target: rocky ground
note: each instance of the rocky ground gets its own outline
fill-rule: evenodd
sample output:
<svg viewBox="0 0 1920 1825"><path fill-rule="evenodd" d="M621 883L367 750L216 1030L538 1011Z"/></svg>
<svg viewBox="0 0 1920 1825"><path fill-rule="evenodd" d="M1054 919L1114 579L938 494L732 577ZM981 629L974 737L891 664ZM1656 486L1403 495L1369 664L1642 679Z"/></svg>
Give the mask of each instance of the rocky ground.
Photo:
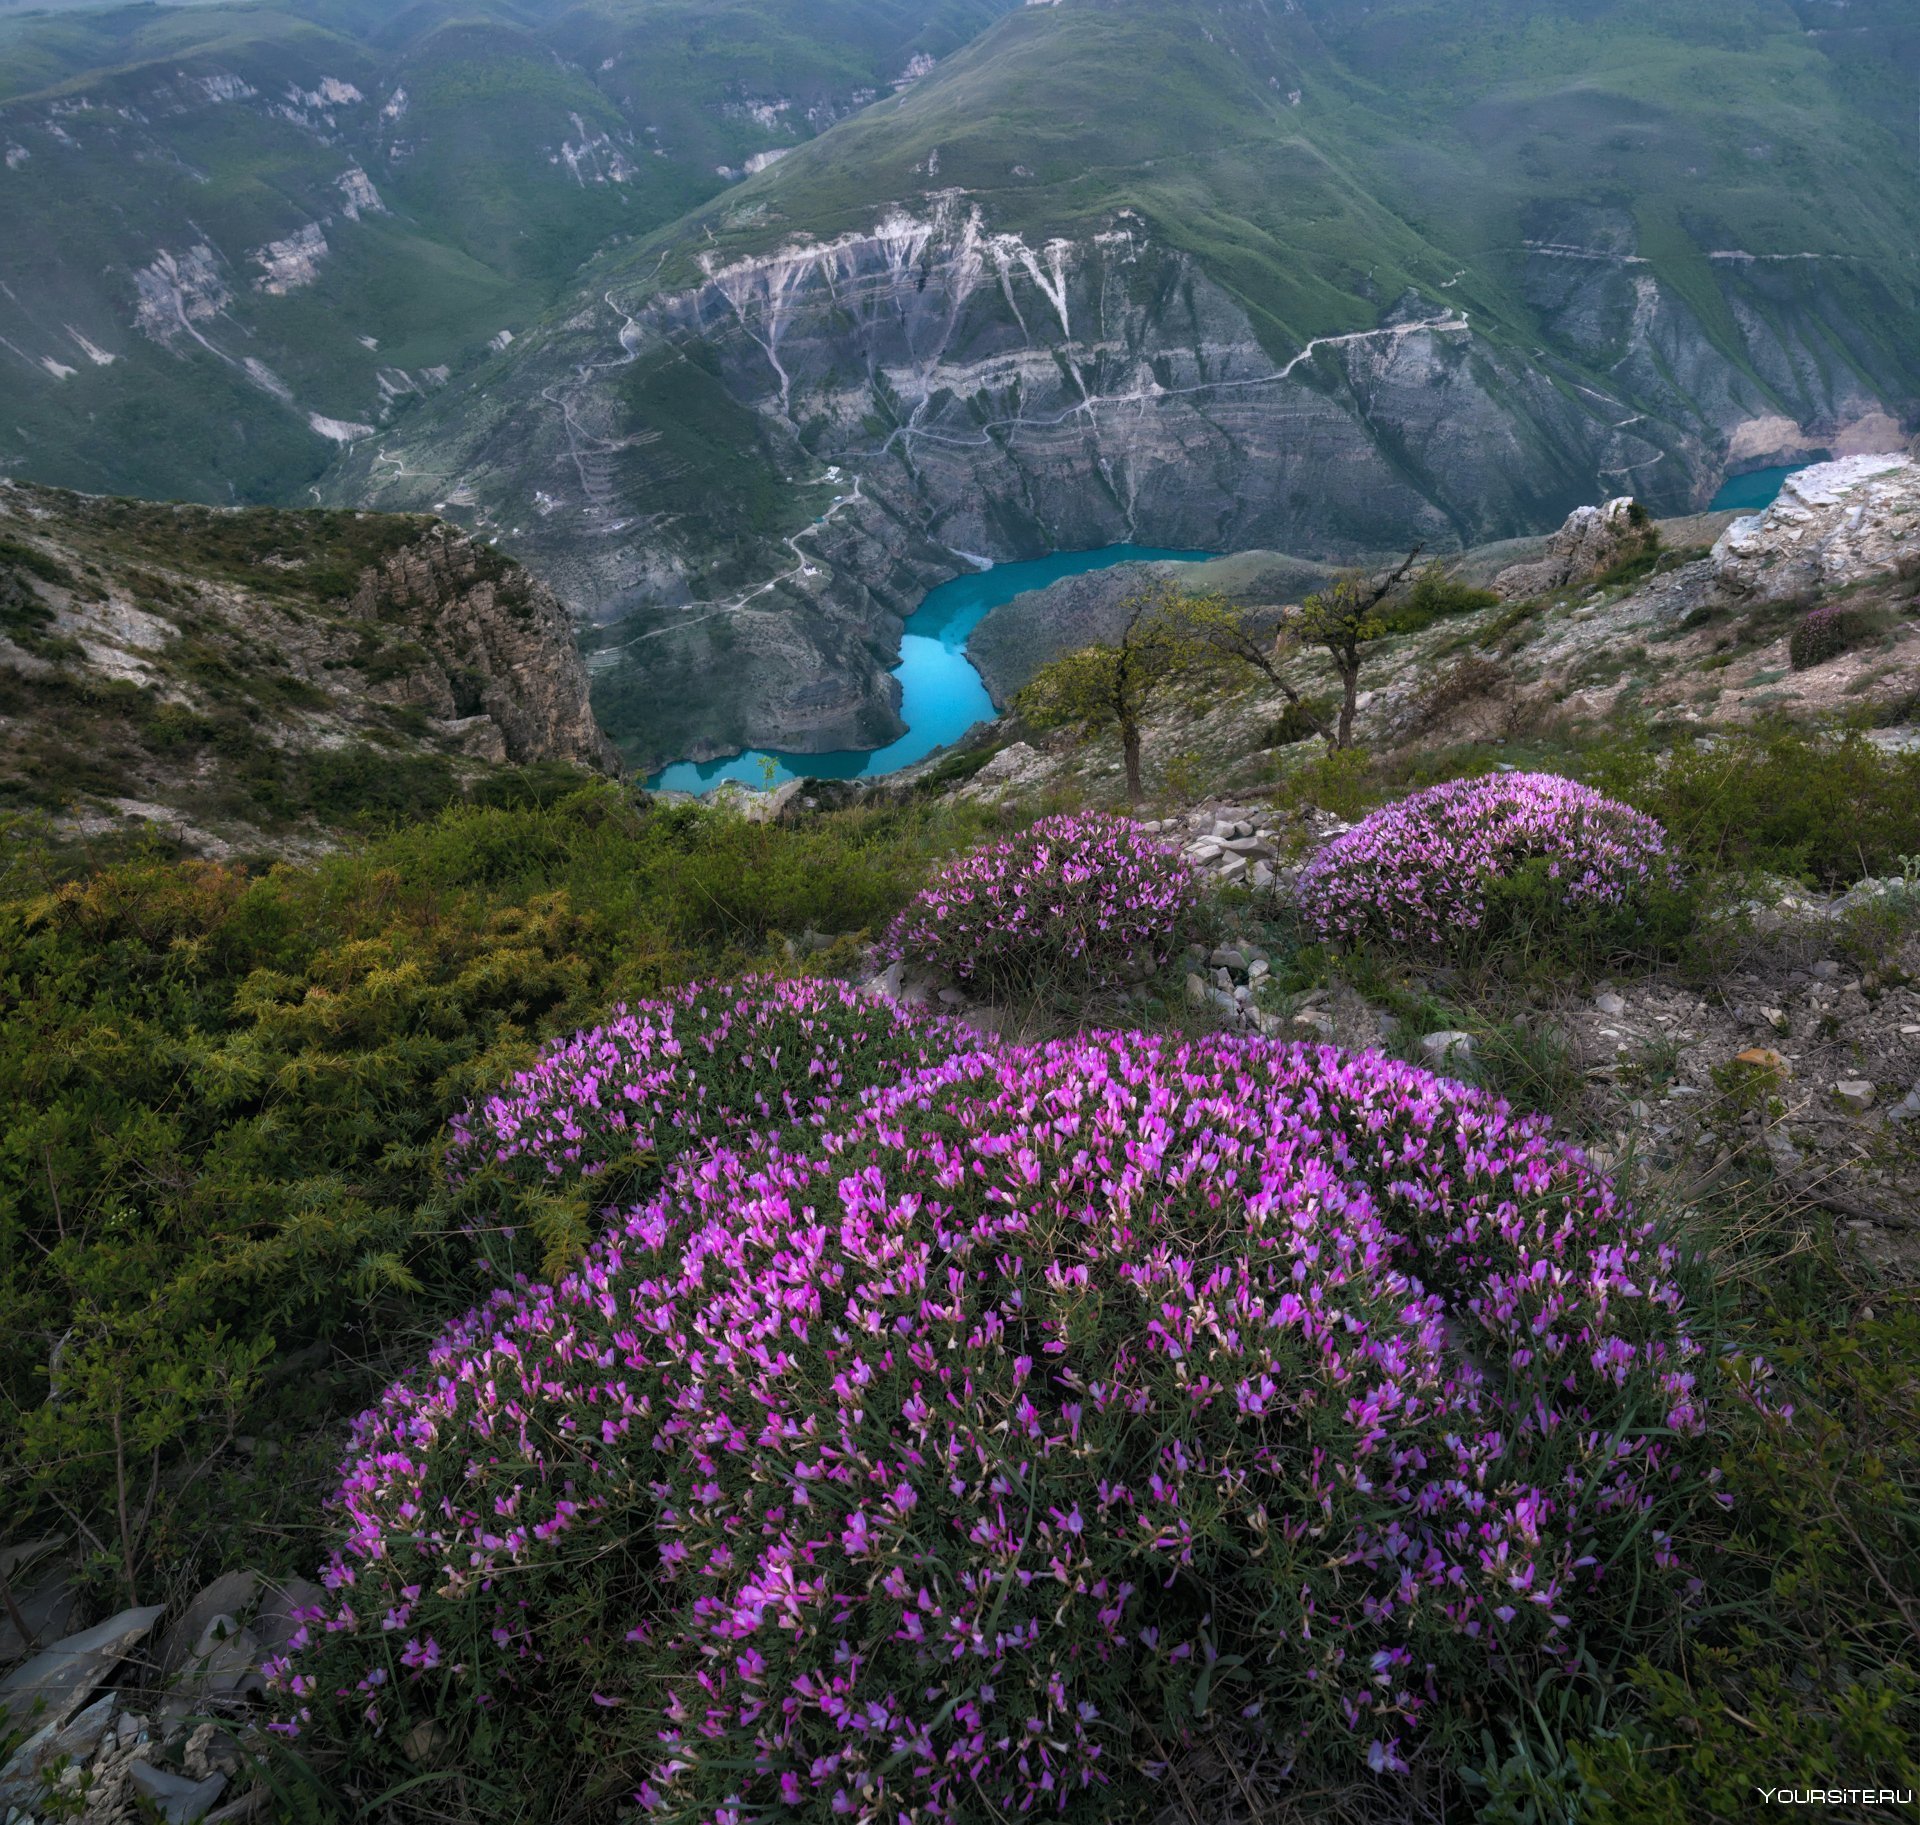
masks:
<svg viewBox="0 0 1920 1825"><path fill-rule="evenodd" d="M1502 1085L1518 1067L1542 1074L1513 1093L1556 1104L1555 1116L1656 1201L1677 1206L1757 1174L1803 1210L1830 1212L1869 1258L1886 1267L1920 1271L1920 881L1885 877L1825 896L1779 881L1706 913L1713 936L1686 965L1621 975L1594 988L1548 992L1475 981L1450 968L1409 970L1392 999L1454 1010L1452 1024L1415 1025L1335 972L1301 981L1287 909L1301 858L1348 825L1322 812L1281 814L1268 805L1211 800L1148 825L1178 843L1215 893L1218 934L1177 961L1186 1020L1300 1042L1386 1049L1454 1076ZM960 986L875 968L877 991L944 1004L989 1033L1009 1030L1007 1009L976 1004ZM1170 985L1140 985L1115 1000L1110 1019L1140 1018Z"/></svg>
<svg viewBox="0 0 1920 1825"><path fill-rule="evenodd" d="M1808 470L1761 516L1709 515L1658 523L1653 573L1608 574L1633 544L1597 509L1583 510L1553 539L1485 548L1460 565L1462 579L1508 590L1501 603L1374 643L1365 654L1355 739L1378 754L1474 741L1577 740L1635 718L1674 734L1748 725L1769 717L1854 720L1897 728L1914 723L1920 697L1920 462L1897 456L1853 459ZM1275 742L1288 700L1249 671L1199 680L1155 709L1143 730L1147 775L1170 800L1192 799L1209 787L1248 790L1271 784L1321 751L1316 740ZM966 789L987 800L1059 788L1108 797L1121 786L1119 745L1109 732L1085 740L1072 730L1007 749ZM1848 649L1802 670L1788 652L1793 630L1814 605L1844 606L1860 624ZM1098 630L1130 585L1116 573L1074 581L1073 624ZM1294 663L1296 685L1311 695L1332 696L1336 682L1325 662L1305 653ZM1280 607L1251 586L1263 572L1250 561L1221 582L1246 607ZM996 646L1006 690L1020 673Z"/></svg>
<svg viewBox="0 0 1920 1825"><path fill-rule="evenodd" d="M0 1727L34 1731L0 1770L0 1822L22 1825L37 1816L94 1825L130 1825L157 1818L171 1825L219 1825L266 1816L271 1794L249 1772L261 1724L262 1662L284 1649L294 1632L293 1611L320 1598L319 1588L296 1579L277 1586L250 1572L229 1572L183 1604L130 1607L83 1628L60 1539L45 1539L6 1548L0 1559L10 1602L0 1629ZM58 1799L52 1811L41 1796L49 1789Z"/></svg>

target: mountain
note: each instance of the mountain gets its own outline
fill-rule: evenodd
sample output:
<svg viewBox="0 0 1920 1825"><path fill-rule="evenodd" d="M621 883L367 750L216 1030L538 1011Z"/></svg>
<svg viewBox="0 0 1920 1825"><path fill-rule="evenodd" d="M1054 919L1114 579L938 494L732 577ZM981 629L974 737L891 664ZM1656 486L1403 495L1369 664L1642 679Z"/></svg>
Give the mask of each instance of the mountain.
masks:
<svg viewBox="0 0 1920 1825"><path fill-rule="evenodd" d="M874 97L913 80L994 17L1006 0L815 0L801 13L777 0L420 0L395 8L358 0L265 0L258 4L0 10L0 471L91 490L223 501L298 501L342 445L386 425L540 316L587 257L649 233Z"/></svg>
<svg viewBox="0 0 1920 1825"><path fill-rule="evenodd" d="M554 763L607 772L615 759L587 704L586 681L566 613L548 589L486 545L435 519L331 512L167 507L0 481L0 808L48 813L68 836L91 837L155 827L204 854L308 851L366 816L431 811L505 767Z"/></svg>
<svg viewBox="0 0 1920 1825"><path fill-rule="evenodd" d="M331 499L454 511L537 564L584 616L601 717L636 764L757 744L797 749L876 744L899 731L887 676L903 617L927 587L969 564L1126 540L1177 548L1274 548L1321 560L1416 540L1444 550L1554 526L1572 506L1630 489L1665 513L1701 506L1729 468L1903 443L1920 399L1920 190L1910 97L1920 53L1907 7L1813 0L1066 0L1011 12L910 89L846 120L678 223L593 261L550 315L465 379L345 455L323 488Z"/></svg>

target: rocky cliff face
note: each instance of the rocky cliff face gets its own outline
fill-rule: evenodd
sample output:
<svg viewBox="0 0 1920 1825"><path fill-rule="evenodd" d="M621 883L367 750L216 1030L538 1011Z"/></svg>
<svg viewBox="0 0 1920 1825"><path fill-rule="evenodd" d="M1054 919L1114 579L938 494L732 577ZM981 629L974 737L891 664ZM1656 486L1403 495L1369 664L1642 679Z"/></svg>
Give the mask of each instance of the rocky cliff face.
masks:
<svg viewBox="0 0 1920 1825"><path fill-rule="evenodd" d="M1578 508L1548 541L1543 557L1501 570L1494 580L1493 589L1506 600L1522 600L1580 583L1651 547L1653 533L1645 513L1632 497L1618 497L1601 505Z"/></svg>
<svg viewBox="0 0 1920 1825"><path fill-rule="evenodd" d="M1791 314L1751 315L1747 356L1735 362L1632 252L1544 246L1527 255L1529 280L1576 353L1614 357L1607 389L1547 347L1525 353L1469 313L1411 294L1386 306L1376 327L1319 338L1276 360L1233 295L1122 210L1102 233L1039 244L992 230L972 200L954 195L886 214L868 231L715 265L700 283L627 305L613 288L530 340L465 418L425 413L408 436L370 448L334 484L341 495L395 503L426 493L466 510L550 575L599 632L588 639L601 714L638 764L754 743L804 750L875 744L899 733L887 678L902 615L973 556L1004 560L1125 541L1219 550L1265 547L1325 559L1419 541L1444 551L1550 525L1620 481L1666 512L1700 504L1738 427L1779 409L1754 373L1771 374L1804 422L1859 424L1880 408L1858 371L1804 360L1806 327Z"/></svg>
<svg viewBox="0 0 1920 1825"><path fill-rule="evenodd" d="M397 703L417 705L450 730L458 725L466 753L497 762L566 761L605 772L617 769L617 755L589 709L585 672L566 612L548 586L452 526L435 524L361 574L350 601L350 613L368 624L404 628L419 642L427 658L377 695Z"/></svg>
<svg viewBox="0 0 1920 1825"><path fill-rule="evenodd" d="M610 771L616 758L588 708L585 671L565 611L549 589L469 535L434 520L394 516L163 507L0 482L0 802L51 812L66 830L91 835L155 824L203 853L300 850L366 815L428 810L497 766L555 761Z"/></svg>
<svg viewBox="0 0 1920 1825"><path fill-rule="evenodd" d="M1811 467L1788 478L1777 500L1761 514L1739 520L1718 540L1712 555L1715 583L1731 599L1770 603L1806 601L1888 575L1920 573L1920 463L1905 455L1853 457Z"/></svg>

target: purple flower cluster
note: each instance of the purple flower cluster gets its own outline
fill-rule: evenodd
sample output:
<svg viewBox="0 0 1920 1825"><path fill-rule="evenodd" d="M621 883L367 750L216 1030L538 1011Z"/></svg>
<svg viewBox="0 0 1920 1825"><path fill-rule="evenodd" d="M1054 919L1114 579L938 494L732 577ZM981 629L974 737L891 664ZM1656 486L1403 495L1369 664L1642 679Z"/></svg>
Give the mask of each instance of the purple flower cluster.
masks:
<svg viewBox="0 0 1920 1825"><path fill-rule="evenodd" d="M894 1083L911 1071L980 1042L957 1022L863 994L838 981L747 979L736 983L690 985L662 999L616 1008L608 1022L557 1043L491 1098L455 1117L450 1126L447 1165L456 1182L489 1165L532 1185L601 1176L635 1161L658 1170L682 1154L728 1135L770 1134L823 1121L873 1085ZM632 1179L619 1178L618 1189L632 1195Z"/></svg>
<svg viewBox="0 0 1920 1825"><path fill-rule="evenodd" d="M583 1741L657 1820L730 1824L787 1805L860 1822L1059 1810L1215 1721L1257 1721L1289 1752L1338 1742L1389 1770L1443 1695L1567 1660L1608 1580L1682 1583L1667 1523L1700 1493L1677 1448L1705 1425L1673 1255L1581 1154L1492 1097L1395 1061L1246 1039L1110 1034L941 1060L822 1127L685 1161L559 1284L506 1289L443 1335L424 1370L359 1420L338 1496L347 1534L324 1575L329 1595L273 1675L287 1733L401 1742L427 1718L524 1740L497 1712L577 1692Z"/></svg>
<svg viewBox="0 0 1920 1825"><path fill-rule="evenodd" d="M1016 982L1062 973L1098 985L1109 985L1160 964L1178 945L1198 903L1198 882L1179 851L1126 817L1089 813L1045 818L1015 837L962 853L942 866L893 924L883 945L887 956L925 966L957 981Z"/></svg>
<svg viewBox="0 0 1920 1825"><path fill-rule="evenodd" d="M1323 939L1438 947L1463 943L1484 932L1500 893L1526 875L1539 893L1539 908L1561 918L1623 912L1641 903L1656 889L1677 887L1681 876L1660 823L1575 781L1548 774L1508 773L1450 782L1384 807L1323 847L1306 865L1298 887L1301 910Z"/></svg>

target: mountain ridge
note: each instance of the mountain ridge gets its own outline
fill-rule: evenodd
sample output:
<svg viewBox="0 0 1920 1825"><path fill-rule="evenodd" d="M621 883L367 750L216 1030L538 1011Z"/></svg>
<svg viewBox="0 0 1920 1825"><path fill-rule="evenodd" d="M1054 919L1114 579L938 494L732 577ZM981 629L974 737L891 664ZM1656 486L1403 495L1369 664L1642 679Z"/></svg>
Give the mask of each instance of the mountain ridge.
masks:
<svg viewBox="0 0 1920 1825"><path fill-rule="evenodd" d="M1901 443L1920 396L1920 272L1895 225L1914 190L1889 131L1864 115L1841 120L1842 85L1788 14L1758 0L1694 9L1742 21L1728 48L1627 3L1498 14L1461 28L1514 74L1449 111L1433 87L1394 101L1395 62L1367 49L1365 8L1070 1L1007 16L911 91L848 120L678 225L589 267L570 302L451 398L348 454L325 486L332 499L438 503L535 558L582 612L603 716L636 765L763 744L802 749L876 744L898 734L884 680L903 614L964 563L1127 541L1191 548L1276 547L1323 559L1418 538L1442 550L1553 527L1571 507L1629 487L1664 513L1702 507L1725 468L1793 449ZM1402 31L1462 20L1444 7L1387 9ZM1675 153L1703 161L1675 188L1645 175ZM1572 117L1568 145L1547 146L1535 130L1549 112ZM1101 158L1109 140L1127 154L1124 183ZM1772 141L1742 145L1765 115Z"/></svg>
<svg viewBox="0 0 1920 1825"><path fill-rule="evenodd" d="M0 238L10 249L0 307L0 360L14 408L0 419L0 469L58 485L223 502L301 502L338 446L385 424L540 316L584 259L611 242L655 229L737 179L741 168L818 131L896 81L911 82L991 16L1003 0L820 0L802 26L772 0L606 0L586 6L431 0L394 15L353 0L299 8L268 4L106 7L0 19Z"/></svg>

